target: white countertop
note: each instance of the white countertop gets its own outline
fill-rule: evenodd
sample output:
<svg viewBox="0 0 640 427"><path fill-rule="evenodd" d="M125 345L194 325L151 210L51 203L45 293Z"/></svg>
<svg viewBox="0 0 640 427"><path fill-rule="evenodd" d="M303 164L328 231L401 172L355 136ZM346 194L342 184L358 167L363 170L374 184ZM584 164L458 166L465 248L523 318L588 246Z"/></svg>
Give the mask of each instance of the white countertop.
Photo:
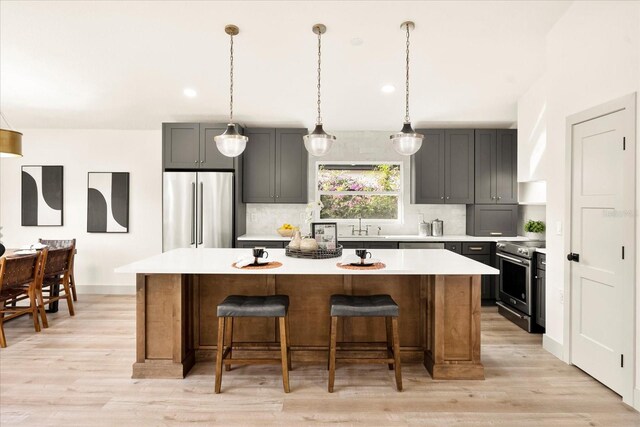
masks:
<svg viewBox="0 0 640 427"><path fill-rule="evenodd" d="M462 235L447 235L436 237L431 236L427 237L421 237L417 235L387 235L379 236L375 235L369 236L342 236L338 235L338 241L388 241L411 242L486 242L509 241L527 241L531 239L521 236L509 237L505 236L485 237ZM287 242L292 239L289 237L283 237L276 233L271 234L245 234L236 238L242 241L282 241Z"/></svg>
<svg viewBox="0 0 640 427"><path fill-rule="evenodd" d="M536 248L535 251L539 253L545 254L546 256L547 252L547 249L545 248Z"/></svg>
<svg viewBox="0 0 640 427"><path fill-rule="evenodd" d="M283 264L280 268L251 270L235 268L231 266L240 256L251 255L251 249L217 249L209 248L197 249L185 248L170 251L114 269L118 273L175 274L223 274L292 275L296 274L305 275L453 275L498 275L499 270L444 249L378 249L370 250L373 258L378 259L386 264L386 268L379 270L347 270L335 266L340 258L317 260L286 257L284 249L268 249L270 260L279 261ZM342 253L350 254L352 250L346 250Z"/></svg>

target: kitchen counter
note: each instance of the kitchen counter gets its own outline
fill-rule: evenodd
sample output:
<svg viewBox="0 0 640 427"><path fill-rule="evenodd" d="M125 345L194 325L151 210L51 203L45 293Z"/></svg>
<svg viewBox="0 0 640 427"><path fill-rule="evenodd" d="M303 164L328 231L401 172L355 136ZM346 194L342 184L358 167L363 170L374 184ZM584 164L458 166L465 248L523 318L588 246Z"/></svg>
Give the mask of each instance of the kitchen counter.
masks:
<svg viewBox="0 0 640 427"><path fill-rule="evenodd" d="M531 239L523 236L514 236L510 237L506 236L489 237L485 236L452 235L421 237L417 235L385 235L379 236L375 235L365 236L342 236L338 235L338 241L387 241L410 242L486 242L509 241L527 241ZM283 237L275 233L271 234L245 234L236 238L242 241L278 241L287 242L292 239L289 237Z"/></svg>
<svg viewBox="0 0 640 427"><path fill-rule="evenodd" d="M449 275L457 274L470 275L498 275L499 270L444 249L379 249L374 251L374 256L386 265L386 269L376 270L346 270L335 266L341 258L324 259L318 260L287 257L284 249L268 249L269 260L280 261L283 265L275 270L236 269L232 265L239 257L252 255L251 249L222 249L208 248L198 249L184 248L174 250L117 268L116 273L175 274L208 274L253 275L275 274L280 275L333 275L337 274L360 275Z"/></svg>
<svg viewBox="0 0 640 427"><path fill-rule="evenodd" d="M326 365L329 336L329 301L332 294L363 295L389 294L400 307L399 323L402 363L422 363L434 380L484 380L484 369L481 359L481 275L496 275L499 270L450 251L439 249L382 249L374 251L374 255L387 265L383 270L362 270L340 269L336 265L339 259L312 260L286 257L284 249L269 249L269 259L282 262L282 266L275 269L236 269L230 265L241 256L252 254L249 249L194 249L186 248L169 251L116 269L118 273L136 273L136 359L132 369L132 378L183 378L199 359L208 362L217 345L216 306L228 295L287 295L290 300L289 316L293 363L315 363ZM234 322L234 338L239 342L260 342L265 351L279 348L276 318L236 318ZM339 339L362 344L384 341L385 318L355 318L343 323Z"/></svg>
<svg viewBox="0 0 640 427"><path fill-rule="evenodd" d="M546 256L547 252L547 249L545 248L536 248L535 251L539 253L545 254Z"/></svg>

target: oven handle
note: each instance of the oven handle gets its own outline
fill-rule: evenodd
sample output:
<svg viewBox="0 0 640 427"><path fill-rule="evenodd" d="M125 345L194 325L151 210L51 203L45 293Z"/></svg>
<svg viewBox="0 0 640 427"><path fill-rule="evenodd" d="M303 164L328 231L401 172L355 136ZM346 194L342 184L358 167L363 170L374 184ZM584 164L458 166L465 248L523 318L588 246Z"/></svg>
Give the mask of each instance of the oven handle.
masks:
<svg viewBox="0 0 640 427"><path fill-rule="evenodd" d="M500 257L513 262L524 265L529 265L529 262L524 260L522 260L504 255L499 253L497 253L496 256Z"/></svg>
<svg viewBox="0 0 640 427"><path fill-rule="evenodd" d="M519 313L509 307L505 304L500 301L497 301L496 304L497 305L506 310L512 314L516 316L521 319L525 319L525 315L524 317L521 313Z"/></svg>

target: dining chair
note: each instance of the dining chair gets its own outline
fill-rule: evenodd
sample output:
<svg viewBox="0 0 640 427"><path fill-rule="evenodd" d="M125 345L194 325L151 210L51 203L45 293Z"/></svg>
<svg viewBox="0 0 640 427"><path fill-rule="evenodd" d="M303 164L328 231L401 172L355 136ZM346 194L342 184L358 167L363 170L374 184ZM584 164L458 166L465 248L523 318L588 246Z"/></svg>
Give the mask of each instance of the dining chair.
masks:
<svg viewBox="0 0 640 427"><path fill-rule="evenodd" d="M74 316L75 314L70 287L70 270L75 248L72 244L72 246L50 249L52 248L46 248L42 251L43 261L41 276L37 282L37 287L36 292L38 303L38 307L41 315L44 328L48 328L48 320L45 313L44 306L63 299L66 299L70 316ZM55 286L58 287L62 285L64 293L60 292L57 295L50 289ZM49 290L47 297L45 296L43 290Z"/></svg>
<svg viewBox="0 0 640 427"><path fill-rule="evenodd" d="M62 248L72 246L75 248L76 244L76 239L62 240L48 240L39 238L39 243L49 246L51 248ZM69 281L73 299L74 302L77 301L77 294L76 290L74 270L75 251L74 249L71 261L70 270Z"/></svg>
<svg viewBox="0 0 640 427"><path fill-rule="evenodd" d="M0 258L0 347L5 348L7 345L4 330L4 322L19 316L30 313L33 317L34 327L36 332L40 332L40 324L38 318L38 306L36 296L36 290L38 286L39 275L42 270L42 266L43 252L31 254L11 256ZM12 301L18 299L29 301L27 306L7 306L7 301ZM43 306L40 314L44 316L44 308Z"/></svg>

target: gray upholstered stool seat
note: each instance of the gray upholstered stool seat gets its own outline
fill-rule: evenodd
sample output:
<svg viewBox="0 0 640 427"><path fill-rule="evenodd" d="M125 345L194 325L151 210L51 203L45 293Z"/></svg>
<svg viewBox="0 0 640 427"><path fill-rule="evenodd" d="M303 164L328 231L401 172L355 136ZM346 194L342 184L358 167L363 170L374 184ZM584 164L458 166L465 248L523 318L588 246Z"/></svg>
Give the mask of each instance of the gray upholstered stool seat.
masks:
<svg viewBox="0 0 640 427"><path fill-rule="evenodd" d="M249 296L231 295L224 299L217 307L217 317L284 317L287 313L289 304L289 300L288 296L284 295L256 296Z"/></svg>
<svg viewBox="0 0 640 427"><path fill-rule="evenodd" d="M330 306L331 316L346 317L399 317L399 307L391 297L385 294L381 295L371 295L363 296L343 295L339 294L337 295L332 295L330 299Z"/></svg>

